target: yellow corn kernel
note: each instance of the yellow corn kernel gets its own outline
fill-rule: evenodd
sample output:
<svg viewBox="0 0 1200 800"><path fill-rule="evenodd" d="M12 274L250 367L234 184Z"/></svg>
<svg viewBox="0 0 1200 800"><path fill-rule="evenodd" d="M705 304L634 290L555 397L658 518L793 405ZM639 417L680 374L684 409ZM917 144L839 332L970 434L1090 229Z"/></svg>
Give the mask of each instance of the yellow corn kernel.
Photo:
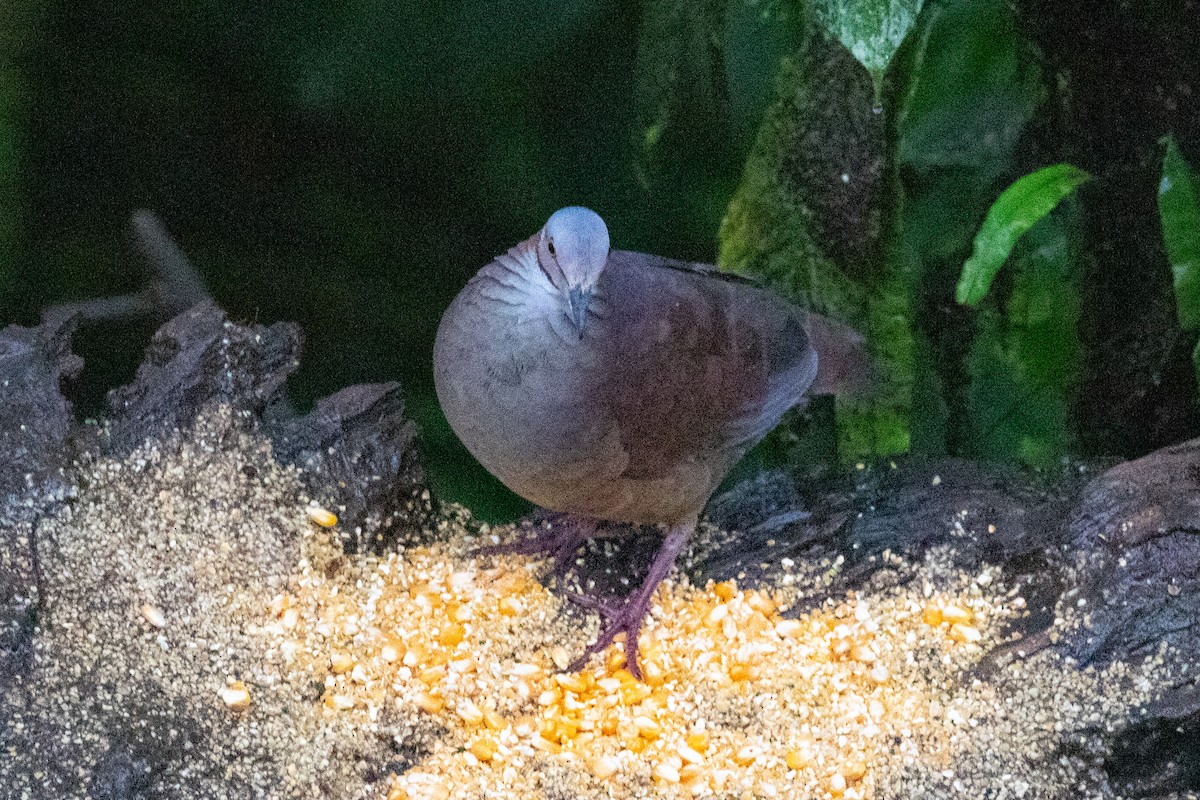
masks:
<svg viewBox="0 0 1200 800"><path fill-rule="evenodd" d="M330 528L334 526L338 523L338 519L336 515L326 509L314 505L308 507L307 513L310 520L321 527Z"/></svg>
<svg viewBox="0 0 1200 800"><path fill-rule="evenodd" d="M664 761L656 764L652 770L652 777L666 783L680 783L680 777L679 771L674 765Z"/></svg>
<svg viewBox="0 0 1200 800"><path fill-rule="evenodd" d="M591 685L591 674L576 673L574 674L559 674L555 676L555 680L558 685L564 689L579 694L587 692Z"/></svg>
<svg viewBox="0 0 1200 800"><path fill-rule="evenodd" d="M697 764L685 764L679 771L680 783L690 789L698 788L699 783L705 776L705 771L703 767Z"/></svg>
<svg viewBox="0 0 1200 800"><path fill-rule="evenodd" d="M714 584L713 591L720 599L727 601L733 599L737 593L736 585L732 580Z"/></svg>
<svg viewBox="0 0 1200 800"><path fill-rule="evenodd" d="M790 749L785 755L785 762L789 769L796 770L800 770L812 764L813 760L810 753L804 750L798 749Z"/></svg>
<svg viewBox="0 0 1200 800"><path fill-rule="evenodd" d="M602 718L599 728L601 733L606 736L613 736L617 733L619 726L619 721L615 714Z"/></svg>
<svg viewBox="0 0 1200 800"><path fill-rule="evenodd" d="M619 679L610 676L602 678L596 681L596 685L606 694L612 694L618 691L622 685Z"/></svg>
<svg viewBox="0 0 1200 800"><path fill-rule="evenodd" d="M653 740L659 737L662 732L661 726L657 722L646 716L639 715L633 718L633 723L638 732L638 735L649 740Z"/></svg>
<svg viewBox="0 0 1200 800"><path fill-rule="evenodd" d="M663 685L666 681L666 675L665 671L658 661L651 660L643 661L642 668L643 676L646 684L652 687L657 687Z"/></svg>
<svg viewBox="0 0 1200 800"><path fill-rule="evenodd" d="M692 764L699 764L703 762L704 758L703 754L685 743L682 743L676 746L676 752L683 761Z"/></svg>
<svg viewBox="0 0 1200 800"><path fill-rule="evenodd" d="M454 647L461 643L465 637L465 628L460 623L452 622L444 627L439 636L440 643L448 647Z"/></svg>
<svg viewBox="0 0 1200 800"><path fill-rule="evenodd" d="M982 636L978 629L968 625L960 623L956 623L951 625L949 632L950 637L958 642L972 644L977 643L981 640Z"/></svg>
<svg viewBox="0 0 1200 800"><path fill-rule="evenodd" d="M327 693L324 698L324 702L327 708L338 711L344 711L352 709L355 704L353 697L349 695L341 693Z"/></svg>
<svg viewBox="0 0 1200 800"><path fill-rule="evenodd" d="M499 613L504 616L515 617L521 614L523 610L523 606L518 598L511 596L506 596L501 599L498 604Z"/></svg>
<svg viewBox="0 0 1200 800"><path fill-rule="evenodd" d="M767 595L758 591L751 591L746 596L746 603L753 609L759 612L765 616L769 616L774 613L776 606L775 602Z"/></svg>
<svg viewBox="0 0 1200 800"><path fill-rule="evenodd" d="M787 638L794 635L799 632L802 626L801 622L796 619L785 619L778 622L775 626L775 632L782 638Z"/></svg>
<svg viewBox="0 0 1200 800"><path fill-rule="evenodd" d="M733 758L734 762L740 766L744 767L748 766L754 762L758 756L758 752L756 748L747 745L740 748L735 752Z"/></svg>
<svg viewBox="0 0 1200 800"><path fill-rule="evenodd" d="M706 732L700 731L691 731L686 737L685 742L687 746L700 753L705 753L709 746L710 741L709 736Z"/></svg>
<svg viewBox="0 0 1200 800"><path fill-rule="evenodd" d="M970 622L972 618L972 614L969 610L957 605L951 604L942 607L941 611L943 620L951 625L960 623L963 624Z"/></svg>
<svg viewBox="0 0 1200 800"><path fill-rule="evenodd" d="M447 671L445 665L438 665L425 668L417 676L420 681L428 686L432 686L439 682L446 675Z"/></svg>
<svg viewBox="0 0 1200 800"><path fill-rule="evenodd" d="M594 776L602 780L609 778L616 773L620 766L620 760L614 756L608 755L602 755L593 759L590 764L591 771Z"/></svg>
<svg viewBox="0 0 1200 800"><path fill-rule="evenodd" d="M939 626L943 621L943 612L941 607L931 604L925 606L923 613L923 621L930 626Z"/></svg>
<svg viewBox="0 0 1200 800"><path fill-rule="evenodd" d="M334 651L330 653L330 666L332 671L336 674L342 674L350 670L354 667L354 659L349 653L342 651Z"/></svg>
<svg viewBox="0 0 1200 800"><path fill-rule="evenodd" d="M532 738L530 744L536 749L553 754L557 754L561 752L561 746L554 742L550 741L539 735Z"/></svg>
<svg viewBox="0 0 1200 800"><path fill-rule="evenodd" d="M220 696L226 707L231 710L240 712L248 709L251 702L250 693L243 681L235 681L220 690Z"/></svg>
<svg viewBox="0 0 1200 800"><path fill-rule="evenodd" d="M457 704L456 711L461 719L467 724L473 726L478 725L484 722L485 716L484 711L475 703L468 699L464 699Z"/></svg>
<svg viewBox="0 0 1200 800"><path fill-rule="evenodd" d="M866 763L861 760L855 759L845 763L842 773L848 782L856 782L862 779L865 775L867 771Z"/></svg>
<svg viewBox="0 0 1200 800"><path fill-rule="evenodd" d="M269 608L273 616L277 617L281 616L284 611L291 606L292 598L287 594L278 594L271 601Z"/></svg>
<svg viewBox="0 0 1200 800"><path fill-rule="evenodd" d="M469 751L482 762L488 762L494 757L497 751L496 745L488 739L481 738L474 741L470 746Z"/></svg>
<svg viewBox="0 0 1200 800"><path fill-rule="evenodd" d="M731 679L736 682L747 681L752 680L754 676L754 671L749 665L741 664L735 664L730 668L729 675Z"/></svg>
<svg viewBox="0 0 1200 800"><path fill-rule="evenodd" d="M423 711L430 714L438 714L446 707L446 701L443 697L426 692L419 692L414 699L417 706Z"/></svg>

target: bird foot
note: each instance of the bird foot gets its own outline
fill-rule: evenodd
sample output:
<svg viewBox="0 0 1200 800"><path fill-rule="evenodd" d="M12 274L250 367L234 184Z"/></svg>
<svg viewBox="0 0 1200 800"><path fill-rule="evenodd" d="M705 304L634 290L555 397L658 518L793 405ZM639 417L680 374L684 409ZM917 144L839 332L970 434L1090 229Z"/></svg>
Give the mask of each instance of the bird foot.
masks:
<svg viewBox="0 0 1200 800"><path fill-rule="evenodd" d="M668 531L641 585L621 604L570 592L567 596L575 602L600 614L603 620L601 632L595 641L567 669L573 672L582 669L593 654L601 652L611 644L618 635L625 633L624 650L626 665L635 678L642 681L643 677L638 658L638 641L640 632L651 605L654 593L669 571L694 529L694 523L674 527Z"/></svg>
<svg viewBox="0 0 1200 800"><path fill-rule="evenodd" d="M574 672L583 668L594 654L603 652L621 633L625 634L624 645L625 661L630 672L639 680L643 678L638 659L638 638L645 618L649 611L654 589L658 587L656 582L647 592L645 583L623 603L613 603L575 593L568 593L569 599L600 614L604 622L600 633L595 642L587 646L583 654L568 666L568 672Z"/></svg>
<svg viewBox="0 0 1200 800"><path fill-rule="evenodd" d="M549 527L540 526L538 532L513 541L481 547L475 550L476 555L513 554L550 557L554 560L553 574L558 578L566 573L575 555L587 540L597 534L598 521L564 514L539 515L538 522L550 522Z"/></svg>

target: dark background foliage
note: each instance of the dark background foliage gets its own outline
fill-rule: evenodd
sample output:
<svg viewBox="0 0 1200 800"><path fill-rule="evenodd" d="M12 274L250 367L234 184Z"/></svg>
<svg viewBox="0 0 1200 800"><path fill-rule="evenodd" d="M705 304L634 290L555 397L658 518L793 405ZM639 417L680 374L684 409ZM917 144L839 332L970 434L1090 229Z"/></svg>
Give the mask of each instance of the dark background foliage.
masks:
<svg viewBox="0 0 1200 800"><path fill-rule="evenodd" d="M464 281L492 256L535 231L556 207L585 203L605 215L617 246L706 261L718 258L718 231L732 200L773 153L799 196L810 199L807 252L841 266L857 284L903 293L908 312L902 356L904 437L912 450L1045 461L1065 456L1130 456L1196 432L1195 378L1188 362L1194 335L1179 332L1155 203L1164 134L1175 133L1185 158L1200 165L1200 11L1195 0L1018 3L954 0L927 3L891 67L866 73L831 38L819 3L649 0L343 1L256 3L11 0L0 17L0 321L32 324L44 308L66 300L136 291L146 278L127 241L130 212L145 207L159 212L220 303L235 319L298 321L306 334L306 356L288 391L299 408L351 382L402 380L437 488L491 516L510 516L522 507L473 464L442 421L431 389L430 347L440 313ZM1008 335L1006 296L1028 271L1005 270L989 307L972 311L953 304L953 284L989 205L1010 182L1040 165L1073 162L1096 177L1052 216L1054 230L1031 230L1027 249L1070 243L1054 295L1078 311L1078 375L1054 391L1033 451L1004 426L1010 410L1031 400L993 375L981 342ZM102 412L104 391L129 379L154 322L94 325L76 341L88 365L77 406L84 415ZM826 167L843 156L871 179L849 195L810 191ZM803 125L772 152L763 116ZM880 109L879 117L831 113L848 95ZM722 257L724 265L760 272L788 290L805 289L744 259ZM719 244L726 255L738 248L729 226ZM1003 353L1025 366L1029 345ZM886 348L890 334L872 329L873 344Z"/></svg>

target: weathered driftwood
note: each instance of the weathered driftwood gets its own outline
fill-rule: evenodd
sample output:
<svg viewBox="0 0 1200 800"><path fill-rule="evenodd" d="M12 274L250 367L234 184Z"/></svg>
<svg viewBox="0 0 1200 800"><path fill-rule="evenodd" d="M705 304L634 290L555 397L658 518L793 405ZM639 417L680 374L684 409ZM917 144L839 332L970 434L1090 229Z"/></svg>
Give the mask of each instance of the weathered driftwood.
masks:
<svg viewBox="0 0 1200 800"><path fill-rule="evenodd" d="M714 500L709 515L722 528L738 532L734 542L689 568L698 577L769 580L780 559L840 554L846 563L831 591L840 592L872 580L903 580L882 556L887 551L913 557L948 540L965 570L986 562L1002 565L1013 582L1021 584L1032 613L1020 622L1019 639L994 653L992 659L1019 658L1021 652L1052 646L1082 666L1154 655L1167 642L1172 658L1200 662L1200 442L1196 439L1114 467L1089 480L1086 473L1052 484L1009 470L957 460L875 467L858 472L853 485L822 493L805 508L792 479L769 473ZM147 438L187 425L201 409L216 401L236 408L249 426L261 426L274 441L276 459L303 466L310 495L335 506L351 535L347 548L386 548L396 537L411 539L430 529L424 479L415 451L415 429L405 418L397 384L354 386L320 402L312 412L299 418L277 412L284 383L297 364L301 336L294 326L246 327L229 323L216 305L206 301L171 321L156 334L133 384L110 393L110 416L100 428L75 423L67 396L81 364L70 352L70 322L0 330L0 669L0 685L22 668L38 613L37 574L31 543L37 519L68 499L74 490L71 462L80 452L127 452ZM1121 735L1102 765L1114 790L1128 797L1163 797L1200 787L1200 690L1194 668L1188 681L1161 688L1161 698L1138 728ZM585 560L583 578L614 586L612 565ZM627 566L651 543L647 532L622 548ZM1077 623L1051 627L1069 609Z"/></svg>

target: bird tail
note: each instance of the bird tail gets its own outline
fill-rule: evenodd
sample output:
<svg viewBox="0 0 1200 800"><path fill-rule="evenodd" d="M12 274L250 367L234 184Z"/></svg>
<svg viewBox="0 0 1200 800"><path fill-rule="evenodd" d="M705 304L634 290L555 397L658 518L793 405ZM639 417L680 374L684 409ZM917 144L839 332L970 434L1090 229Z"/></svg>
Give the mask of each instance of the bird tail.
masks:
<svg viewBox="0 0 1200 800"><path fill-rule="evenodd" d="M817 373L813 383L808 390L809 395L861 396L870 393L876 383L876 369L863 336L849 326L824 316L809 312L806 316L805 329L812 345L819 355Z"/></svg>

